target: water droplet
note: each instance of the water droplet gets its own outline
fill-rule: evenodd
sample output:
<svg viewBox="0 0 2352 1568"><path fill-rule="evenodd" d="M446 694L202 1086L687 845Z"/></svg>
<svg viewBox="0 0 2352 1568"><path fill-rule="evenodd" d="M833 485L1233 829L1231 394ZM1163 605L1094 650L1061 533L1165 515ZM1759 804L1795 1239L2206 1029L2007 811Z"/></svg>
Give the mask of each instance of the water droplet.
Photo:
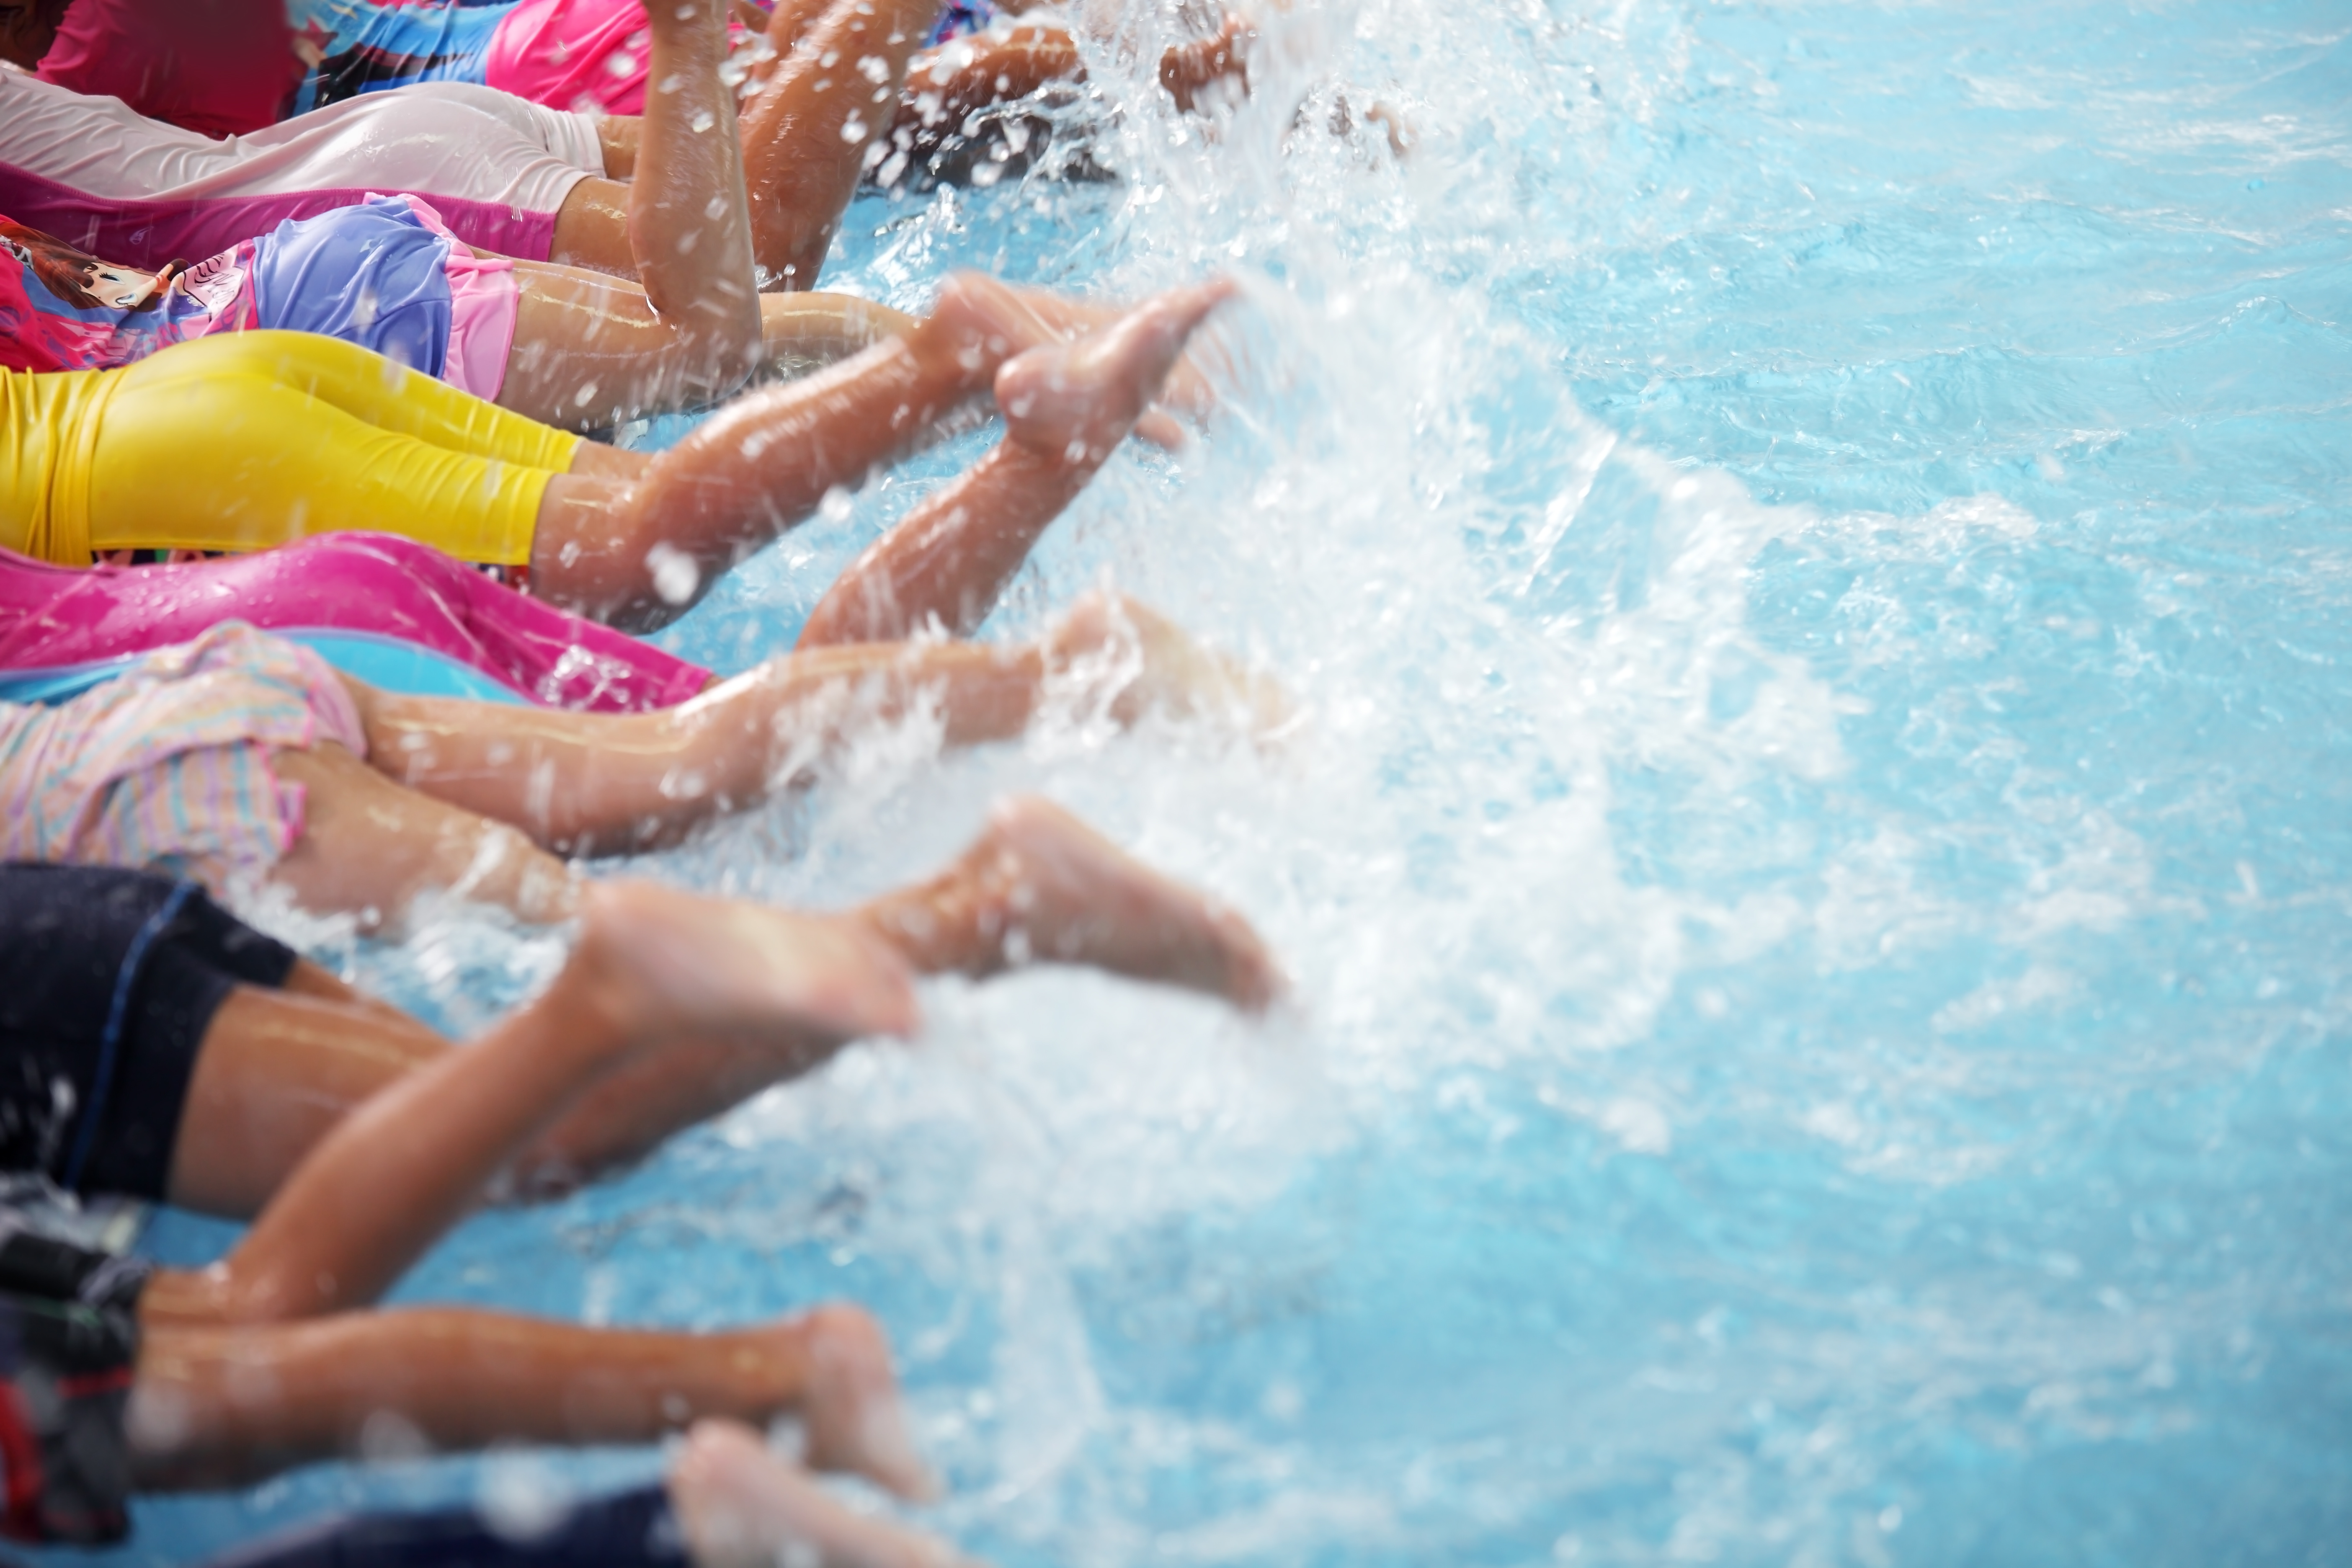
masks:
<svg viewBox="0 0 2352 1568"><path fill-rule="evenodd" d="M673 606L683 606L693 600L700 583L700 569L694 558L677 547L665 542L655 545L646 558L656 593L665 603Z"/></svg>

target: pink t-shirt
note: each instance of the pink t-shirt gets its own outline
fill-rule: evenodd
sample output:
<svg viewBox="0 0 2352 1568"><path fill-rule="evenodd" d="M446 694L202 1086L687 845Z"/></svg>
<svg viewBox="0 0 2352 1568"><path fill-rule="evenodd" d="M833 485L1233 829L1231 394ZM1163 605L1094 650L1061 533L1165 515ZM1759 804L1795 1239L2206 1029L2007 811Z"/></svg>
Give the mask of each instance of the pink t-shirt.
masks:
<svg viewBox="0 0 2352 1568"><path fill-rule="evenodd" d="M581 112L639 115L644 110L650 46L642 0L521 0L500 24L485 59L485 84L541 105ZM750 31L730 16L730 47L745 40Z"/></svg>
<svg viewBox="0 0 2352 1568"><path fill-rule="evenodd" d="M38 79L83 93L118 98L142 115L215 137L249 132L275 123L301 77L282 0L71 0L53 45L37 67Z"/></svg>

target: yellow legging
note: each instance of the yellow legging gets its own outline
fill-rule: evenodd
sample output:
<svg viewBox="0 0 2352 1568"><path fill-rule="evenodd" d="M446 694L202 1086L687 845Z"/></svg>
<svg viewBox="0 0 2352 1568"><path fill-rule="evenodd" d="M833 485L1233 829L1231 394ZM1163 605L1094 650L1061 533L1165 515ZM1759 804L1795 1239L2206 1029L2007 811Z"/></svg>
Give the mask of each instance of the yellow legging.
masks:
<svg viewBox="0 0 2352 1568"><path fill-rule="evenodd" d="M0 390L0 442L12 467L0 482L0 543L62 564L87 565L94 551L131 548L244 551L268 547L303 535L364 528L408 536L470 562L527 563L540 502L551 478L568 469L581 439L505 410L340 340L295 331L226 333L178 344L120 371L6 375Z"/></svg>

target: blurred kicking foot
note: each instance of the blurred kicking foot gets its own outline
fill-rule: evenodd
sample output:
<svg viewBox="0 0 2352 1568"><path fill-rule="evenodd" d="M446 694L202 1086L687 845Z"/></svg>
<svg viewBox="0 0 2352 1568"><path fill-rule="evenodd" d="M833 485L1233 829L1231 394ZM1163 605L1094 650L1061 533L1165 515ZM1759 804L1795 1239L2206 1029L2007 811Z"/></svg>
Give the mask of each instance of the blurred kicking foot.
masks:
<svg viewBox="0 0 2352 1568"><path fill-rule="evenodd" d="M1076 299L1036 287L1001 284L1026 311L1030 321L1049 330L1049 335L1036 342L1069 342L1113 325L1130 312L1132 306ZM1222 355L1198 342L1189 344L1166 378L1158 396L1159 405L1202 418L1215 409L1217 398L1207 374L1213 371L1229 374L1232 366Z"/></svg>
<svg viewBox="0 0 2352 1568"><path fill-rule="evenodd" d="M1101 463L1137 425L1165 383L1193 331L1212 310L1236 292L1231 279L1219 279L1174 289L1150 298L1111 325L1075 342L1045 344L1024 352L1002 365L993 388L1011 441L1049 460L1087 469Z"/></svg>
<svg viewBox="0 0 2352 1568"><path fill-rule="evenodd" d="M1181 719L1199 715L1230 721L1255 738L1269 738L1283 730L1294 717L1294 705L1278 683L1253 673L1234 660L1201 645L1171 621L1137 601L1114 594L1090 593L1081 597L1043 640L1048 663L1061 668L1102 666L1107 676L1134 671L1111 701L1111 715L1122 724L1133 724L1153 710Z"/></svg>
<svg viewBox="0 0 2352 1568"><path fill-rule="evenodd" d="M983 835L953 872L979 900L979 925L995 939L978 968L983 973L1038 962L1092 965L1121 975L1201 991L1253 1012L1265 1011L1283 990L1282 975L1261 939L1239 914L1135 861L1060 807L1037 797L1017 797L998 805Z"/></svg>
<svg viewBox="0 0 2352 1568"><path fill-rule="evenodd" d="M1041 289L1013 287L977 272L953 274L943 287L934 310L908 340L919 354L949 354L972 393L988 389L1004 362L1034 348L1071 342L1119 321L1129 310L1071 300ZM1213 407L1213 397L1199 371L1181 360L1167 377L1166 398L1197 416ZM1179 449L1185 439L1182 429L1168 414L1150 409L1137 420L1137 434L1168 449Z"/></svg>
<svg viewBox="0 0 2352 1568"><path fill-rule="evenodd" d="M1063 341L1073 334L1041 310L1033 296L978 272L957 272L948 279L929 316L919 325L909 342L924 353L950 353L975 392L990 387L1003 363L1030 349Z"/></svg>
<svg viewBox="0 0 2352 1568"><path fill-rule="evenodd" d="M892 1368L887 1337L876 1320L858 1307L831 1303L813 1310L793 1325L805 1335L809 1366L803 1411L807 1463L818 1469L863 1475L901 1497L922 1501L937 1497L940 1487L917 1449Z"/></svg>
<svg viewBox="0 0 2352 1568"><path fill-rule="evenodd" d="M1229 101L1237 101L1248 96L1247 56L1257 35L1244 18L1227 12L1215 36L1169 47L1163 54L1160 70L1160 83L1181 109L1189 111L1199 106L1212 86L1216 86Z"/></svg>
<svg viewBox="0 0 2352 1568"><path fill-rule="evenodd" d="M945 1568L969 1562L946 1542L855 1512L827 1494L807 1474L770 1452L752 1429L732 1422L705 1421L695 1425L667 1479L669 1494L695 1568L776 1568L779 1563L811 1568Z"/></svg>

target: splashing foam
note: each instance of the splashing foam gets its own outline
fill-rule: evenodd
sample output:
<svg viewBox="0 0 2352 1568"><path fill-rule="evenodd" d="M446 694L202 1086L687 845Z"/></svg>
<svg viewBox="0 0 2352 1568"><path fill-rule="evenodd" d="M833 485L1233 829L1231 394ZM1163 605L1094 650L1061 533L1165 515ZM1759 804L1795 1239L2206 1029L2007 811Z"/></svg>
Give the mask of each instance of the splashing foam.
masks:
<svg viewBox="0 0 2352 1568"><path fill-rule="evenodd" d="M1126 457L1080 500L999 623L1021 626L1103 575L1283 676L1307 709L1307 732L1270 753L1178 726L1114 739L1075 711L1012 748L940 759L933 724L911 720L834 762L814 792L771 805L659 863L694 884L824 906L926 872L971 832L992 792L1040 788L1070 804L1145 858L1214 888L1273 935L1299 983L1297 1014L1256 1032L1194 1002L1075 975L935 989L920 1058L856 1054L818 1081L770 1095L726 1125L738 1157L809 1147L890 1175L866 1192L859 1247L903 1258L988 1303L987 1417L937 1405L932 1440L986 1480L959 1510L1011 1536L1116 1545L1128 1530L1086 1479L1108 1440L1146 1472L1186 1454L1267 1456L1243 1432L1129 1406L1107 1390L1091 1345L1089 1279L1153 1232L1276 1205L1325 1163L1389 1136L1461 1068L1516 1068L1559 1088L1550 1105L1633 1155L1673 1147L1672 1110L1650 1097L1577 1087L1584 1061L1640 1044L1688 967L1770 947L1809 918L1794 897L1769 890L1728 903L1627 873L1612 823L1622 769L1686 774L1694 817L1724 811L1761 780L1825 781L1843 768L1836 724L1851 703L1747 629L1746 571L1759 550L1818 521L1623 440L1578 409L1564 373L1485 293L1488 279L1543 264L1524 212L1497 195L1553 130L1598 135L1591 109L1560 95L1540 53L1562 46L1511 28L1480 38L1435 8L1397 5L1276 19L1259 99L1203 126L1171 118L1137 85L1107 139L1129 181L1082 265L1104 264L1092 288L1128 296L1215 268L1235 270L1249 298L1202 346L1228 391L1210 443L1179 461ZM1382 1529L1394 1511L1371 1496L1326 1491L1202 1531L1179 1555L1244 1555ZM894 229L862 276L913 291L967 213L946 195ZM1235 1284L1245 1318L1312 1282L1323 1260L1313 1247L1287 1268L1260 1259ZM1421 141L1402 167L1362 118L1371 98L1394 102ZM1551 115L1505 145L1499 111L1517 96ZM1405 68L1391 48L1412 38L1450 57ZM1614 580L1585 581L1581 563L1621 558ZM1133 77L1108 57L1093 61L1097 82ZM1327 129L1344 97L1353 129ZM1595 69L1628 73L1605 47Z"/></svg>
<svg viewBox="0 0 2352 1568"><path fill-rule="evenodd" d="M833 908L929 871L968 840L996 792L1047 792L1152 862L1212 888L1262 925L1297 979L1296 1008L1259 1028L1194 1000L1066 973L929 989L930 1031L916 1051L861 1051L736 1113L698 1158L748 1174L725 1209L654 1204L663 1238L772 1258L831 1223L810 1192L855 1194L835 1254L925 1282L888 1311L932 1445L961 1480L942 1523L1077 1560L1294 1560L1348 1542L1391 1544L1433 1488L1454 1487L1468 1515L1517 1516L1543 1490L1525 1475L1481 1479L1475 1446L1446 1445L1369 1485L1289 1436L1307 1394L1278 1382L1240 1414L1181 1404L1101 1347L1122 1334L1151 1345L1239 1342L1314 1316L1367 1224L1325 1211L1331 1177L1462 1125L1480 1158L1550 1117L1595 1161L1656 1159L1677 1148L1687 1096L1644 1050L1679 990L1790 943L1832 972L1969 929L2021 945L2148 907L2147 853L2112 821L2060 858L2002 925L1922 886L1927 837L1893 817L1838 839L1790 837L1773 801L1819 797L1848 770L1840 724L1866 707L1755 631L1748 595L1759 553L1861 540L1927 561L1967 539L2030 540L2033 520L1992 495L1906 520L1759 504L1734 479L1627 439L1580 409L1557 352L1511 316L1515 287L1574 267L1623 179L1609 140L1677 87L1690 54L1680 20L1627 1L1580 16L1371 0L1270 18L1254 100L1187 121L1111 46L1090 48L1101 155L1127 177L1115 188L1010 183L979 198L945 192L887 223L847 284L916 307L943 260L972 256L972 231L1027 212L1057 236L1045 279L1118 297L1228 268L1247 297L1198 347L1225 389L1210 439L1178 459L1125 453L1065 519L989 635L1010 636L1105 576L1287 680L1308 715L1303 733L1267 752L1194 726L1116 736L1084 702L1061 708L1020 744L942 758L937 715L919 711L805 773L814 781L633 869L742 896ZM761 650L779 616L935 477L918 467L788 540L792 585L747 571L698 614L711 637ZM1933 1182L2000 1156L1828 1097L1769 1112L1859 1167ZM432 922L412 962L429 990L495 988L544 969L542 952L468 916ZM1137 1523L1130 1490L1194 1466L1225 1477L1214 1521L1173 1533ZM2045 966L1937 1013L1947 1036L2070 995L2074 978ZM1701 1556L1744 1516L1737 1478L1701 1476L1675 1551ZM1416 148L1401 163L1366 114L1379 100L1411 122ZM594 1212L596 1255L654 1218ZM1817 1350L1790 1353L1828 1385L1847 1370ZM1133 55L1153 59L1174 25L1152 23ZM1667 801L1679 828L1626 826ZM1178 1257L1164 1300L1146 1261ZM447 953L490 953L461 974Z"/></svg>

